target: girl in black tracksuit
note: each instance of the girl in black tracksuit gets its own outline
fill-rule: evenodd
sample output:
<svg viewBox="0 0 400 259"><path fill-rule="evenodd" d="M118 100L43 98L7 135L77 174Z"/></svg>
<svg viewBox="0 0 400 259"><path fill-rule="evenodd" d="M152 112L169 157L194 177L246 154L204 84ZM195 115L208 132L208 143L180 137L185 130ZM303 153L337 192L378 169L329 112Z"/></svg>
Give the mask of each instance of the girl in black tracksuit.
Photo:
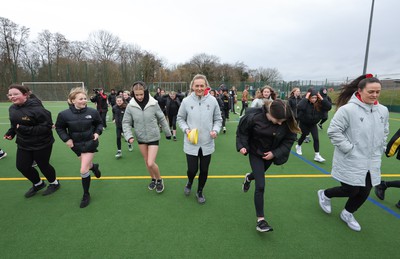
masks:
<svg viewBox="0 0 400 259"><path fill-rule="evenodd" d="M122 96L117 96L116 99L116 105L113 106L112 111L115 124L116 128L117 149L117 152L115 156L116 158L120 158L122 156L121 145L121 140L123 131L122 128L122 122L125 111L127 104ZM128 143L128 150L132 152L132 145Z"/></svg>
<svg viewBox="0 0 400 259"><path fill-rule="evenodd" d="M314 160L318 162L324 162L325 160L319 153L319 142L317 124L322 118L324 115L324 113L330 110L332 105L327 99L322 97L316 90L310 89L307 93L305 97L299 103L297 107L298 117L300 123L301 135L296 146L296 153L301 156L302 154L301 146L307 135L311 133L313 140L313 145L315 153Z"/></svg>
<svg viewBox="0 0 400 259"><path fill-rule="evenodd" d="M87 107L87 94L85 90L79 87L71 90L68 99L70 105L69 108L59 113L56 122L56 130L59 136L71 149L79 158L81 162L81 166L80 171L82 179L82 184L84 193L80 205L81 209L89 205L90 199L89 189L91 180L89 170L93 171L93 172L97 178L101 178L101 173L99 169L99 164L95 164L92 162L99 143L98 139L102 132L103 127L102 120L97 110Z"/></svg>
<svg viewBox="0 0 400 259"><path fill-rule="evenodd" d="M34 96L30 91L28 87L20 85L10 85L8 95L10 101L14 103L9 107L9 118L11 123L11 127L3 138L10 140L17 136L16 140L17 146L16 164L17 168L26 178L32 182L33 186L25 193L25 197L29 198L35 195L39 190L43 189L46 185L40 178L38 171L32 165L33 161L36 161L39 168L50 184L47 189L42 194L47 195L54 193L61 186L56 178L56 173L54 167L50 164L50 160L54 139L52 129L53 125L51 113L43 107L41 101Z"/></svg>
<svg viewBox="0 0 400 259"><path fill-rule="evenodd" d="M166 113L168 117L169 125L170 129L172 129L173 140L176 141L176 123L178 111L181 103L180 99L179 99L174 91L172 91L168 96L166 99Z"/></svg>
<svg viewBox="0 0 400 259"><path fill-rule="evenodd" d="M257 221L257 225L256 229L261 232L272 231L272 227L268 225L264 218L264 201L265 173L272 163L279 165L286 163L290 154L290 150L296 138L296 133L300 131L294 118L291 110L287 102L278 99L271 102L267 102L263 107L248 109L245 115L241 118L237 129L236 138L236 143L237 151L244 155L249 154L249 159L252 171L252 173L246 174L243 186L243 191L246 192L250 189L250 181L255 180L255 189L254 200L256 211Z"/></svg>

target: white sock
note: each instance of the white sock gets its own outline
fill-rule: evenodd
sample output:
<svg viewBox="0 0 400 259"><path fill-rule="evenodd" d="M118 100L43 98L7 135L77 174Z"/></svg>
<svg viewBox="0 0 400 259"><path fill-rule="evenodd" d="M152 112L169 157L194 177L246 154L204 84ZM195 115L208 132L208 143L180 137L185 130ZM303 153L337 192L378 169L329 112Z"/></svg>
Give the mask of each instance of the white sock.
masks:
<svg viewBox="0 0 400 259"><path fill-rule="evenodd" d="M34 184L34 186L38 186L42 184L43 182L44 181L40 180L41 181L36 184Z"/></svg>
<svg viewBox="0 0 400 259"><path fill-rule="evenodd" d="M58 185L58 180L56 179L55 181L50 183L50 184L57 185Z"/></svg>

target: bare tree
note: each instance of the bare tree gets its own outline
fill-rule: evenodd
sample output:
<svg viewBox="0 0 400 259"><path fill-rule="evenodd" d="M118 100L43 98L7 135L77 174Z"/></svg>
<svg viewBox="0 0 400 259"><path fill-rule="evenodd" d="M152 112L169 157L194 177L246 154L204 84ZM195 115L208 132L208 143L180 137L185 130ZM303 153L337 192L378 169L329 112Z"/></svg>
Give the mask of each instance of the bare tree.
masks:
<svg viewBox="0 0 400 259"><path fill-rule="evenodd" d="M85 60L87 60L87 56L86 52L87 48L87 42L77 41L73 41L69 43L69 47L67 51L68 53L67 55L69 59L79 63Z"/></svg>
<svg viewBox="0 0 400 259"><path fill-rule="evenodd" d="M217 56L205 54L206 53L202 53L192 57L192 58L189 62L193 67L195 71L193 71L193 72L202 74L206 76L207 76L208 80L212 81L217 79L218 76L214 74L215 69L219 63L219 59Z"/></svg>
<svg viewBox="0 0 400 259"><path fill-rule="evenodd" d="M45 67L47 66L48 70L48 81L52 81L53 77L52 72L53 57L54 53L53 48L53 38L54 38L53 34L49 31L47 30L42 31L44 32L39 33L36 43L40 51L40 53L42 60L42 66Z"/></svg>
<svg viewBox="0 0 400 259"><path fill-rule="evenodd" d="M40 66L40 55L37 50L32 43L31 43L24 46L21 51L21 59L24 69L30 72L31 77L30 81L34 81L38 74Z"/></svg>
<svg viewBox="0 0 400 259"><path fill-rule="evenodd" d="M267 68L259 67L257 71L257 81L261 81L265 83L266 84L271 84L275 81L282 80L282 76L278 69L274 68Z"/></svg>
<svg viewBox="0 0 400 259"><path fill-rule="evenodd" d="M5 67L6 74L3 75L3 82L7 84L18 80L18 67L20 60L21 48L26 44L29 37L29 29L24 26L21 27L7 18L0 17L0 43L1 61Z"/></svg>
<svg viewBox="0 0 400 259"><path fill-rule="evenodd" d="M99 30L101 31L94 32L89 35L88 45L89 49L92 59L97 60L100 62L107 61L116 61L118 58L118 52L120 45L120 40L118 36L114 36L113 34L103 30Z"/></svg>

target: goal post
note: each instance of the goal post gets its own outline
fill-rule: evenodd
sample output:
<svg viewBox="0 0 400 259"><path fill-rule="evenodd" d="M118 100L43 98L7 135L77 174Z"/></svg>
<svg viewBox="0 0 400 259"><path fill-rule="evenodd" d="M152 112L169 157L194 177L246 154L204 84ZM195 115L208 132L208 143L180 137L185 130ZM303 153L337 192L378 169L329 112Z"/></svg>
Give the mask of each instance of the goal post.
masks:
<svg viewBox="0 0 400 259"><path fill-rule="evenodd" d="M35 94L41 101L65 101L69 94L71 89L77 87L81 87L86 90L84 82L22 82L22 85L28 86L34 95Z"/></svg>

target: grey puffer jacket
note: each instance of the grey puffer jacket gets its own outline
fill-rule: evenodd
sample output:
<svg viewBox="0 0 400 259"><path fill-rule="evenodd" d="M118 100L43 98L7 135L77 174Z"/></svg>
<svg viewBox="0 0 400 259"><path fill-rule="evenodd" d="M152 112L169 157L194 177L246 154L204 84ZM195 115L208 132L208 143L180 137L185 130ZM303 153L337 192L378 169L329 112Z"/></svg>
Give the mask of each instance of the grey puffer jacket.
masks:
<svg viewBox="0 0 400 259"><path fill-rule="evenodd" d="M387 137L389 132L389 121L388 123L389 114L388 109L384 106L379 104L371 105L361 102L354 94L346 105L339 108L332 119L327 132L332 144L335 146L332 165L332 176L339 181L354 186L365 186L365 180L367 172L370 171L372 185L375 186L380 183L380 174L381 160L386 144Z"/></svg>
<svg viewBox="0 0 400 259"><path fill-rule="evenodd" d="M184 98L178 111L177 120L179 126L185 134L184 141L184 152L190 155L197 156L200 148L202 149L203 156L212 154L215 150L215 146L214 139L210 135L210 131L220 132L222 125L222 119L219 105L215 97L208 94L199 98L193 91L188 97ZM194 144L190 143L186 134L186 129L194 129L198 128L198 143Z"/></svg>
<svg viewBox="0 0 400 259"><path fill-rule="evenodd" d="M134 98L132 98L126 108L125 113L123 117L122 123L122 127L124 134L124 136L127 141L131 138L133 138L132 129L132 125L134 125L134 131L135 139L140 142L147 143L160 140L160 135L159 124L161 125L164 132L167 137L171 137L171 132L165 117L159 106L157 101L153 97L149 96L149 100L143 110L141 108Z"/></svg>

